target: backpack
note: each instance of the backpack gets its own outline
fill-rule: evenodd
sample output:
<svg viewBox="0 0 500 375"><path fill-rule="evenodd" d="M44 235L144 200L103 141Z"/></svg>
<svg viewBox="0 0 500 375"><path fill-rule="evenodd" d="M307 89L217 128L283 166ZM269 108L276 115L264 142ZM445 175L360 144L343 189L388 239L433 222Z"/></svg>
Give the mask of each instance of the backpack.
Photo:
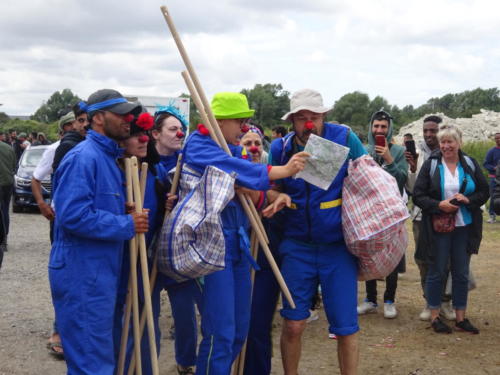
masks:
<svg viewBox="0 0 500 375"><path fill-rule="evenodd" d="M430 166L429 176L432 178L434 174L437 167L437 158L436 160L435 158L431 160L431 168ZM469 167L472 171L474 174L475 172L475 165L471 158L469 156L465 155L463 155L466 162Z"/></svg>

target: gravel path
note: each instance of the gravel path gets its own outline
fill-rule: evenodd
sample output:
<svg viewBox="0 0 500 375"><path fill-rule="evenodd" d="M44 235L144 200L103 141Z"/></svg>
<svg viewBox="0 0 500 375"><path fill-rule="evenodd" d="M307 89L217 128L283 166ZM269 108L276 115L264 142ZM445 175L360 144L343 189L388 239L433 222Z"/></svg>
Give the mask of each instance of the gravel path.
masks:
<svg viewBox="0 0 500 375"><path fill-rule="evenodd" d="M500 230L500 225L485 225L484 239L480 255L473 258L473 268L479 285L478 289L470 294L469 318L481 331L481 335L473 336L456 333L449 335L437 335L427 328L429 323L419 321L417 317L423 305L419 283L418 272L412 260L413 242L408 248L407 272L399 282L398 301L399 317L393 320L384 319L381 313L361 317L360 345L361 349L360 374L402 374L406 375L447 374L500 374L500 286L498 282ZM48 223L39 213L23 213L11 215L11 233L9 237L9 250L5 255L0 275L0 375L43 374L57 375L66 373L65 362L54 358L47 353L46 344L51 331L53 315L47 275L47 263L49 252ZM301 374L329 375L338 373L335 341L328 339L327 324L322 310L318 320L309 324L304 337L301 370ZM173 360L173 343L167 336L172 321L168 302L164 294L162 299L163 313L160 322L163 332L160 360L160 374L176 374ZM273 374L282 374L279 346L279 334L282 321L275 319L273 336L274 344ZM364 284L359 283L359 301L363 298ZM383 294L384 283L379 282L379 294Z"/></svg>

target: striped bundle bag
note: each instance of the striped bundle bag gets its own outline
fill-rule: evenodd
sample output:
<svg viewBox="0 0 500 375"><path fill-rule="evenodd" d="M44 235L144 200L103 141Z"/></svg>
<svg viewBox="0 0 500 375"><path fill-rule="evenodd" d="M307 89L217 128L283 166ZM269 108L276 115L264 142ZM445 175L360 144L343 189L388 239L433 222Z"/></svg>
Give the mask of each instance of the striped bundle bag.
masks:
<svg viewBox="0 0 500 375"><path fill-rule="evenodd" d="M399 191L395 178L382 169L370 156L366 155L350 162L347 176L344 181L342 196L342 217L344 237L349 251L358 258L359 264L358 280L367 280L384 278L395 269L405 253L408 242L408 236L405 226L405 221L409 216L406 205Z"/></svg>
<svg viewBox="0 0 500 375"><path fill-rule="evenodd" d="M235 177L213 166L207 166L202 176L183 163L179 187L179 201L163 225L157 242L158 262L158 267L161 272L179 282L189 279L201 277L225 268L225 242L221 224L220 214L234 195L234 185Z"/></svg>

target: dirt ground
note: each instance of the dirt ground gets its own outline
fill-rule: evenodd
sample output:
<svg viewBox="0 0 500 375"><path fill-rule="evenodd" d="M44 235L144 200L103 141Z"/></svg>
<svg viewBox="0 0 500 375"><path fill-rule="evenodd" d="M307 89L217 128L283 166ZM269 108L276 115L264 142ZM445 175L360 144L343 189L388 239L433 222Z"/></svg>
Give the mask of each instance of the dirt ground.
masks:
<svg viewBox="0 0 500 375"><path fill-rule="evenodd" d="M473 257L472 266L479 287L470 293L468 317L482 332L475 336L455 332L450 335L437 335L429 327L429 323L417 320L424 303L421 294L418 271L413 261L413 241L409 246L407 260L407 271L400 279L397 294L398 317L393 320L384 319L381 312L360 317L360 374L401 374L408 375L453 374L500 374L500 284L498 275L500 268L500 224L485 224L484 238L479 256ZM48 224L42 216L36 213L12 214L9 250L5 255L0 275L0 375L15 374L65 374L65 363L50 356L46 348L46 342L51 330L53 314L47 277L47 262L49 253ZM327 323L322 309L318 320L309 324L304 337L300 374L338 374L335 340L328 339ZM168 300L163 296L163 314L160 322L163 332L160 360L160 374L175 374L173 359L173 342L168 337L168 328L172 324ZM279 346L279 334L281 327L281 319L277 314L274 325L274 343L273 374L282 374ZM364 297L364 284L360 283L359 301ZM379 281L379 295L383 294L384 284Z"/></svg>

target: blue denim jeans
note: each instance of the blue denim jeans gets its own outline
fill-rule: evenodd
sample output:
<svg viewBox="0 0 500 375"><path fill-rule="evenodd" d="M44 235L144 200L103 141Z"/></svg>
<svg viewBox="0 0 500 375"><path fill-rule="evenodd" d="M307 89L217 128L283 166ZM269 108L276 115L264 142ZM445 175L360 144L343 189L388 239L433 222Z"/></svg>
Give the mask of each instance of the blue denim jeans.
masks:
<svg viewBox="0 0 500 375"><path fill-rule="evenodd" d="M493 200L493 195L495 188L496 185L495 178L490 177L489 180L490 199L489 205L489 209L488 211L490 216L495 216Z"/></svg>
<svg viewBox="0 0 500 375"><path fill-rule="evenodd" d="M449 264L452 277L452 294L453 308L461 310L465 309L467 305L468 289L468 280L470 259L470 255L466 250L468 235L468 227L458 227L449 233L435 233L434 238L436 245L436 253L433 263L429 265L426 281L426 290L427 302L430 309L438 309L441 303L443 290L443 283L446 282L448 265Z"/></svg>

